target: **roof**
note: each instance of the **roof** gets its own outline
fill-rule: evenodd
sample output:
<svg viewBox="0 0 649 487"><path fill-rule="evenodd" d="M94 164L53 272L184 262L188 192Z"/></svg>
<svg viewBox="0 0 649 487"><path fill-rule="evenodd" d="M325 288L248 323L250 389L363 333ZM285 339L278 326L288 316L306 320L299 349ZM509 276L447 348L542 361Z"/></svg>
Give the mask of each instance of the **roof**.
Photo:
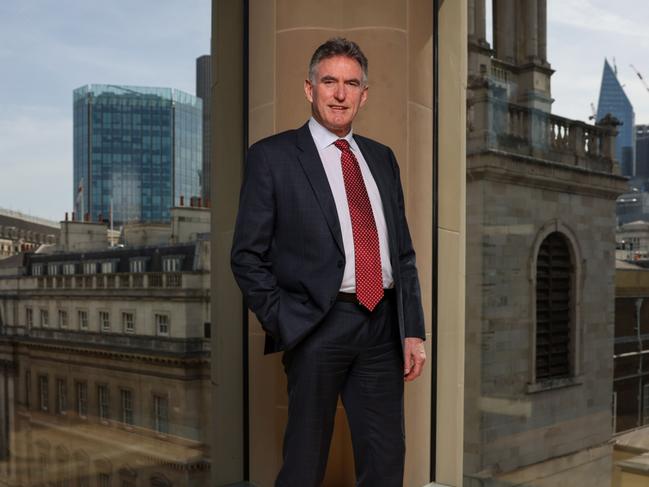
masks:
<svg viewBox="0 0 649 487"><path fill-rule="evenodd" d="M619 259L616 259L616 267L615 265L616 270L628 270L645 271L649 271L649 269L643 267L632 262Z"/></svg>
<svg viewBox="0 0 649 487"><path fill-rule="evenodd" d="M130 272L130 259L141 257L148 260L147 268L149 272L162 271L162 258L166 256L178 256L182 257L181 267L178 271L194 271L194 257L196 253L196 243L185 244L141 247L120 247L96 251L76 252L59 252L44 254L26 254L25 267L30 269L33 263L68 263L112 261L117 261L116 272Z"/></svg>
<svg viewBox="0 0 649 487"><path fill-rule="evenodd" d="M0 209L0 227L14 227L23 231L55 236L56 238L60 233L60 226L52 224L46 224L44 220L40 221L19 213L14 213L12 216L11 212Z"/></svg>

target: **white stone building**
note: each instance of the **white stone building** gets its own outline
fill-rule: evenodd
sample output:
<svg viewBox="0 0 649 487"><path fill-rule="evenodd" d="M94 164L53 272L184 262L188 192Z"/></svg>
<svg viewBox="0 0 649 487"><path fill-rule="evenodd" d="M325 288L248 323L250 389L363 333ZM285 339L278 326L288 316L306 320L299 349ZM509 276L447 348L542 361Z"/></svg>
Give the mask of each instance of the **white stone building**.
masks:
<svg viewBox="0 0 649 487"><path fill-rule="evenodd" d="M207 486L210 466L208 440L210 431L209 260L209 210L200 208L174 208L172 225L148 233L143 226L125 229L126 244L110 249L105 225L78 221L62 222L61 244L47 253L25 255L19 265L5 265L0 280L0 417L7 419L0 426L0 477L7 486L25 486L47 484L90 486Z"/></svg>

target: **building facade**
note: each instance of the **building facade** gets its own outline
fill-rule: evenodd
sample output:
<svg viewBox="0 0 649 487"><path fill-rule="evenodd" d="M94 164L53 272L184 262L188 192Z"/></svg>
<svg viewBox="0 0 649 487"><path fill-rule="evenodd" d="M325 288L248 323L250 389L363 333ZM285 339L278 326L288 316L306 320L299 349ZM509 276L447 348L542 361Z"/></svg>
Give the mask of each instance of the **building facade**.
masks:
<svg viewBox="0 0 649 487"><path fill-rule="evenodd" d="M150 222L170 222L170 207L180 205L180 197L197 198L201 196L202 164L202 103L200 99L176 89L109 85L88 85L74 90L74 176L73 205L81 220L87 214L92 221L113 219L116 225L133 221Z"/></svg>
<svg viewBox="0 0 649 487"><path fill-rule="evenodd" d="M616 201L616 216L618 225L624 225L634 221L645 220L649 220L649 192L640 188L631 188L630 192L627 188L625 193L619 196Z"/></svg>
<svg viewBox="0 0 649 487"><path fill-rule="evenodd" d="M646 184L649 179L649 125L636 125L635 129L636 143L636 170L635 177L639 179Z"/></svg>
<svg viewBox="0 0 649 487"><path fill-rule="evenodd" d="M27 254L12 273L3 268L0 287L0 412L4 420L0 426L0 475L3 485L24 487L41 485L195 487L208 486L210 471L209 437L211 425L210 413L209 240L204 232L209 226L209 210L196 208L173 210L174 225L168 225L166 235L156 230L152 238L141 226L128 230L130 245L107 250L106 229L94 233L99 239L79 245L72 239L46 254ZM86 235L84 227L98 223L63 222L65 235Z"/></svg>
<svg viewBox="0 0 649 487"><path fill-rule="evenodd" d="M196 96L202 100L203 104L203 146L202 155L203 159L202 166L202 178L201 182L203 191L202 196L205 201L210 201L211 195L210 172L211 162L211 131L210 127L211 119L211 97L212 75L212 63L210 55L204 55L196 58Z"/></svg>
<svg viewBox="0 0 649 487"><path fill-rule="evenodd" d="M615 197L625 189L625 179L619 176L614 150L615 126L611 118L595 126L551 114L551 77L553 73L547 55L547 1L521 2L493 1L493 49L485 37L485 0L469 0L469 52L467 162L467 238L464 473L466 486L532 485L536 487L571 485L611 486L611 394L613 378L613 350Z"/></svg>
<svg viewBox="0 0 649 487"><path fill-rule="evenodd" d="M636 175L636 145L635 116L633 107L617 77L617 73L606 59L604 65L597 109L596 120L601 120L608 114L618 119L622 124L618 129L619 133L616 140L615 158L620 163L622 175L632 177Z"/></svg>
<svg viewBox="0 0 649 487"><path fill-rule="evenodd" d="M59 224L48 220L27 215L14 211L0 208L0 259L1 259L25 252L37 250L41 245L51 245L56 243L60 230Z"/></svg>

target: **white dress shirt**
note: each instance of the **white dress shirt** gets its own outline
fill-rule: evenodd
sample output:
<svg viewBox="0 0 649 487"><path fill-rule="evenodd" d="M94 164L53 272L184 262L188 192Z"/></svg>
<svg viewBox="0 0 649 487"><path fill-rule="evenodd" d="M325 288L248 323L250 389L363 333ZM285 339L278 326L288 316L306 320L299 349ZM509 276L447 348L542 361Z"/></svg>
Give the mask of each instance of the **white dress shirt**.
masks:
<svg viewBox="0 0 649 487"><path fill-rule="evenodd" d="M309 128L324 168L334 199L341 228L346 260L340 291L351 293L356 292L355 277L355 258L352 225L344 183L341 161L341 152L333 143L341 138L328 130L311 117L309 121ZM388 237L383 207L379 191L371 172L350 130L343 139L347 140L354 155L358 161L373 212L378 234L382 272L383 288L393 288L393 277L389 254Z"/></svg>

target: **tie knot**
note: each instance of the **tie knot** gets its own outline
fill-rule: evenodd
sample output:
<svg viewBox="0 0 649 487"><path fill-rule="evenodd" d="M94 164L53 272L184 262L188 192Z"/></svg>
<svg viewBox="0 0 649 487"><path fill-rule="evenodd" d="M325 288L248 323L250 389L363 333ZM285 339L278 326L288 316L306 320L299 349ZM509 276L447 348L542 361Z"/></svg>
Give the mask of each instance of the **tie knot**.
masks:
<svg viewBox="0 0 649 487"><path fill-rule="evenodd" d="M348 141L344 139L339 139L334 142L334 144L339 150L344 151L348 151L350 150L350 146Z"/></svg>

